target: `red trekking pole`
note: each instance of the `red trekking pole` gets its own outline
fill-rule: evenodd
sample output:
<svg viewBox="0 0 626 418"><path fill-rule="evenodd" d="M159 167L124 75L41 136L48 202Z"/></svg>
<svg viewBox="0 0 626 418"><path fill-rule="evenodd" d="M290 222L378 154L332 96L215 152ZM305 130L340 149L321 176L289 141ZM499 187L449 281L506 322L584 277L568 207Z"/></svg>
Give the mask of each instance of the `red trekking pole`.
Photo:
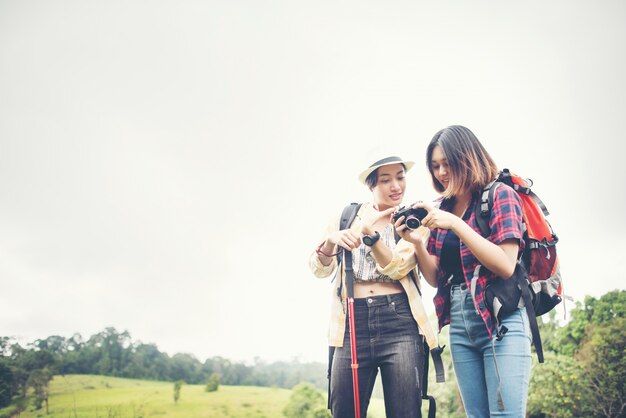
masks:
<svg viewBox="0 0 626 418"><path fill-rule="evenodd" d="M356 345L356 335L354 315L354 286L353 279L352 256L351 251L344 250L347 295L348 315L350 337L351 353L351 363L353 383L354 402L355 418L360 418L360 402L359 393L358 370L358 363Z"/></svg>

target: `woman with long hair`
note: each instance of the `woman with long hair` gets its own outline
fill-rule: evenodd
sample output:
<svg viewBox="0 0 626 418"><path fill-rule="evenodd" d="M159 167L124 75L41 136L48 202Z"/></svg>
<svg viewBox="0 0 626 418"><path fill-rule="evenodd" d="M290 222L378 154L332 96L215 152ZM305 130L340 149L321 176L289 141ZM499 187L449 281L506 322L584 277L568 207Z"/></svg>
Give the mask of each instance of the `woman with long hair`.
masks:
<svg viewBox="0 0 626 418"><path fill-rule="evenodd" d="M489 222L491 232L488 238L482 236L476 221L475 209L481 190L498 176L498 169L492 158L472 132L464 126L450 126L436 133L427 148L426 161L435 190L441 194L438 206L425 203L417 203L413 208L424 208L429 212L421 224L432 231L427 241L419 234L407 229L400 218L396 223L397 232L405 239L413 243L420 270L429 284L437 289L434 301L440 329L449 323L451 355L464 407L468 417L525 417L526 403L531 367L531 339L526 312L522 307L501 319L501 324L508 329L504 338L497 340L496 323L485 303L485 289L490 280L510 278L514 272L517 259L524 246L523 238L521 202L515 191L506 185L499 185L494 193L493 208Z"/></svg>

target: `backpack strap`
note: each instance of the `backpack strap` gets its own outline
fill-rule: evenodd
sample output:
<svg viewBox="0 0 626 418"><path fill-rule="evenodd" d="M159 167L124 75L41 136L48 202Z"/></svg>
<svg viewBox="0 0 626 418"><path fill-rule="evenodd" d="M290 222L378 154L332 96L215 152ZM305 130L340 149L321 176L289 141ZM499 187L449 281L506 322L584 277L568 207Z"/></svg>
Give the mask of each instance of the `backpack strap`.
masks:
<svg viewBox="0 0 626 418"><path fill-rule="evenodd" d="M329 346L328 361L327 377L328 381L327 403L327 409L331 410L331 376L332 366L335 349L335 347L333 346Z"/></svg>
<svg viewBox="0 0 626 418"><path fill-rule="evenodd" d="M362 204L358 203L352 202L343 209L340 219L339 226L339 230L347 229L351 226L359 211ZM344 255L344 251L338 251L337 257L337 261L338 267L337 272L339 272ZM341 282L337 290L337 295L341 298L343 282ZM352 274L351 253L349 262L350 268L350 274Z"/></svg>
<svg viewBox="0 0 626 418"><path fill-rule="evenodd" d="M429 360L428 362L429 354L429 347L425 339L423 344L424 350L424 359L425 357L422 379L422 400L429 400L428 418L436 418L436 402L433 396L427 395L428 389L428 382Z"/></svg>
<svg viewBox="0 0 626 418"><path fill-rule="evenodd" d="M501 182L494 180L485 186L481 192L479 199L480 199L475 206L475 215L476 221L483 237L489 237L491 233L489 222L493 206L494 194L496 189Z"/></svg>
<svg viewBox="0 0 626 418"><path fill-rule="evenodd" d="M537 320L530 292L530 284L524 268L524 274L522 277L518 277L518 284L520 287L526 310L529 320L529 324L533 342L539 363L543 363L544 360L542 344Z"/></svg>
<svg viewBox="0 0 626 418"><path fill-rule="evenodd" d="M340 219L339 230L341 230L349 228L354 220L362 204L353 202L346 206L343 210ZM335 347L329 345L328 364L327 376L328 380L328 401L327 408L331 410L331 398L330 396L332 364L335 350ZM352 266L351 253L346 251L346 266L350 265L350 269L346 268L346 275L349 269L351 280L352 282ZM337 255L338 268L337 271L340 270L344 251L340 251ZM337 291L339 297L341 297L343 282L341 282Z"/></svg>
<svg viewBox="0 0 626 418"><path fill-rule="evenodd" d="M362 205L361 203L352 202L343 209L340 219L339 226L339 230L348 229L351 225L356 217L359 210ZM337 258L338 264L340 264L342 260L343 255L343 251L339 251Z"/></svg>

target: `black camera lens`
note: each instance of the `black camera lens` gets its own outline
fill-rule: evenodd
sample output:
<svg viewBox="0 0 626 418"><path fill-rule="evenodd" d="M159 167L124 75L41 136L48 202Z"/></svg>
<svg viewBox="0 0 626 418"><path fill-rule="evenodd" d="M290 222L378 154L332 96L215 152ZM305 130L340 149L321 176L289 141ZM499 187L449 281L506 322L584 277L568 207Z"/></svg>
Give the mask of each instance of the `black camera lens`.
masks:
<svg viewBox="0 0 626 418"><path fill-rule="evenodd" d="M416 216L414 215L410 215L406 218L405 223L409 229L414 230L420 227L421 223L420 219Z"/></svg>
<svg viewBox="0 0 626 418"><path fill-rule="evenodd" d="M414 209L409 207L410 208L406 208L402 207L399 211L395 213L393 217L394 221L396 221L402 217L405 217L403 224L406 224L408 229L415 230L421 226L421 222L428 214L427 210L423 208L418 208Z"/></svg>

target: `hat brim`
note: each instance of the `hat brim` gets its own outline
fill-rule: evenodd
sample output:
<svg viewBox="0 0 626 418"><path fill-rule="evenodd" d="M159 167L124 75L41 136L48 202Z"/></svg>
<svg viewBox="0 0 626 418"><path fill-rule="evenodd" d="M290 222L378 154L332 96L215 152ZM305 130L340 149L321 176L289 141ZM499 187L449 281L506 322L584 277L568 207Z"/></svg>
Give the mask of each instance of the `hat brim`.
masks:
<svg viewBox="0 0 626 418"><path fill-rule="evenodd" d="M403 158L393 156L395 157L388 157L380 160L374 163L369 167L359 174L358 178L361 183L367 185L366 180L369 175L377 169L384 166L388 165L399 164L404 164L406 173L414 166L415 162L401 159Z"/></svg>

